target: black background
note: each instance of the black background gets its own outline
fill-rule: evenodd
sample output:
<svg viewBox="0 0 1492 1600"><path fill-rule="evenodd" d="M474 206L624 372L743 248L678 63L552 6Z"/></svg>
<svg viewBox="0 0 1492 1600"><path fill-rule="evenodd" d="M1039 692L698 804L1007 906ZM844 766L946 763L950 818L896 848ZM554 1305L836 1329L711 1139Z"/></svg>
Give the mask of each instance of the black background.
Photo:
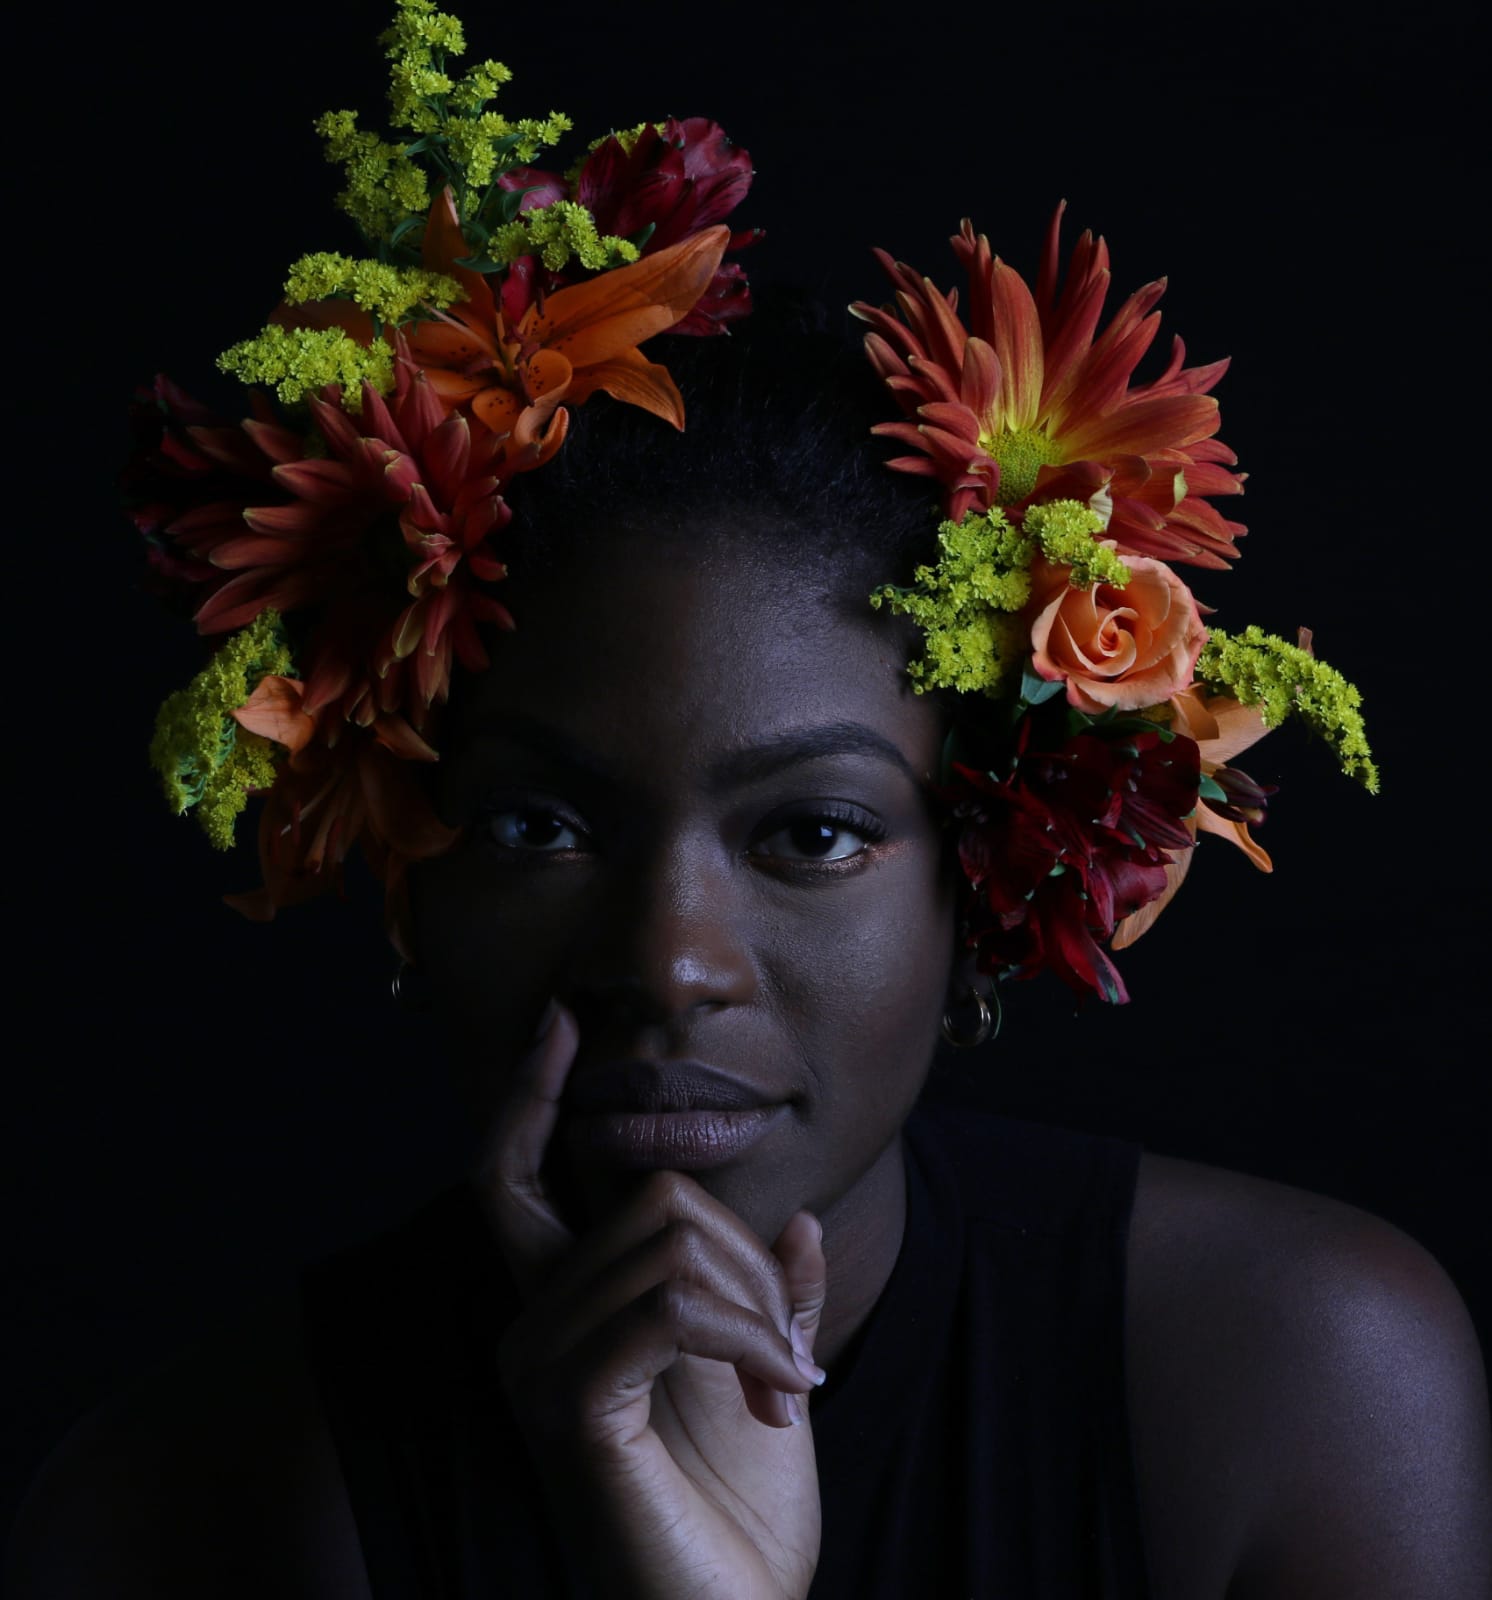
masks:
<svg viewBox="0 0 1492 1600"><path fill-rule="evenodd" d="M1221 431L1252 475L1241 513L1252 529L1235 573L1190 575L1222 626L1314 627L1319 652L1360 683L1386 782L1376 800L1336 774L1324 749L1285 729L1245 763L1281 790L1263 838L1277 862L1271 878L1209 840L1179 901L1123 963L1134 1004L1076 1010L1055 982L1008 989L1003 1037L971 1066L972 1091L1015 1113L1139 1138L1153 1148L1314 1188L1387 1216L1441 1258L1489 1334L1481 977L1483 628L1479 624L1486 446L1472 420L1486 273L1469 203L1472 46L1462 22L1433 6L726 6L491 7L466 13L472 55L505 58L519 75L502 104L513 115L566 109L584 138L661 113L714 115L751 151L760 176L739 217L771 232L747 263L756 277L807 281L832 305L882 292L867 249L874 242L952 282L945 238L965 212L1028 274L1053 203L1069 198L1069 237L1091 224L1111 241L1115 297L1167 273L1166 322L1200 362L1231 353ZM199 646L139 591L140 552L112 497L129 389L159 369L228 405L211 357L258 326L291 259L309 248L351 248L309 122L328 106L379 111L381 3L209 8L167 0L72 30L54 9L26 59L36 99L29 126L11 129L13 390L20 416L9 539L11 1044L6 1111L14 1436L4 1491L11 1496L74 1417L316 1256L398 1218L457 1175L468 1150L432 1032L388 999L392 963L367 886L262 928L241 923L216 897L256 881L249 853L223 858L158 804L144 755L155 704L200 665Z"/></svg>

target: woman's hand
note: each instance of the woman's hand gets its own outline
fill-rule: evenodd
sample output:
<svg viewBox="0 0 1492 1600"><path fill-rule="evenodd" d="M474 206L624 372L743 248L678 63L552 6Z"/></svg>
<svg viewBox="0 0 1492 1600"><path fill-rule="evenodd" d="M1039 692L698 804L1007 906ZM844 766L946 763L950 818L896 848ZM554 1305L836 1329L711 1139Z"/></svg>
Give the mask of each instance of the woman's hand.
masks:
<svg viewBox="0 0 1492 1600"><path fill-rule="evenodd" d="M578 1239L560 1218L540 1174L579 1037L571 1014L557 1008L519 1071L497 1119L485 1185L488 1214L527 1304L498 1348L504 1389L541 1467L557 1524L601 1594L648 1600L801 1600L809 1588L820 1549L820 1508L813 1443L804 1396L823 1376L810 1358L827 1282L819 1223L807 1212L795 1213L770 1251L739 1218L684 1174L662 1170L646 1180L630 1203Z"/></svg>

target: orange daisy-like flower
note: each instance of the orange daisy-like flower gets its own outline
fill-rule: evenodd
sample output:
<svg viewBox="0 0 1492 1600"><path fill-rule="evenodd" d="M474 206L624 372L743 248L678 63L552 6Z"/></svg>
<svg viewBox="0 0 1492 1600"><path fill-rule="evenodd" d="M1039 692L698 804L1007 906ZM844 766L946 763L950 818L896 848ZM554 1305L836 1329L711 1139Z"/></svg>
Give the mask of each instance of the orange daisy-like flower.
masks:
<svg viewBox="0 0 1492 1600"><path fill-rule="evenodd" d="M512 472L543 465L562 444L568 420L562 403L579 404L599 389L683 427L683 401L665 367L644 358L636 346L688 316L714 277L732 236L725 225L712 226L635 262L562 289L530 305L511 325L484 276L457 265L471 254L448 190L433 205L424 236L423 257L425 267L457 278L468 298L408 330L411 353L448 409L466 409L507 445Z"/></svg>
<svg viewBox="0 0 1492 1600"><path fill-rule="evenodd" d="M1034 296L1020 275L994 255L966 218L951 244L969 278L969 328L959 320L957 292L944 292L882 251L875 252L896 290L895 310L859 303L851 309L870 326L866 352L909 420L881 424L874 431L911 448L890 466L937 479L944 487L946 516L959 521L968 511L1001 508L1017 519L1026 506L1063 497L1087 501L1109 512L1108 533L1122 552L1213 568L1226 568L1244 526L1224 519L1205 497L1241 493L1243 476L1230 470L1237 458L1215 437L1220 413L1209 392L1226 370L1227 360L1188 369L1179 337L1164 372L1147 384L1131 384L1135 369L1156 336L1164 279L1134 293L1100 334L1098 326L1110 278L1106 244L1084 233L1058 292L1060 205L1053 216Z"/></svg>
<svg viewBox="0 0 1492 1600"><path fill-rule="evenodd" d="M307 713L320 717L330 740L344 719L369 727L381 718L402 716L419 729L430 706L447 698L453 658L476 670L488 664L478 625L512 626L507 610L479 585L506 574L488 542L512 515L500 492L502 443L460 415L448 416L426 377L401 358L395 394L386 401L366 385L361 414L349 417L332 395L308 400L325 454L308 454L305 442L284 429L190 429L204 454L240 465L246 447L264 453L265 475L280 495L247 496L249 504L217 504L211 516L178 519L171 535L196 557L229 574L194 614L200 632L218 633L245 625L267 607L287 612L315 606L319 613L305 645Z"/></svg>

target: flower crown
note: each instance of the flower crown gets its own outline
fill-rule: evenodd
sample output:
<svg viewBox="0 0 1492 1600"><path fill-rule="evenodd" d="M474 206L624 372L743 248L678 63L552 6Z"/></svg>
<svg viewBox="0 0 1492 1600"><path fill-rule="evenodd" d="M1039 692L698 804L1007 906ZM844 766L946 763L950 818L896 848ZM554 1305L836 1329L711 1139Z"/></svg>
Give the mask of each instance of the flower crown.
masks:
<svg viewBox="0 0 1492 1600"><path fill-rule="evenodd" d="M406 867L449 848L457 836L436 819L414 767L437 759L440 717L455 666L477 671L489 663L480 627L514 625L492 589L506 574L494 542L510 518L509 494L524 474L540 469L564 446L569 410L600 390L682 428L684 403L667 370L637 348L657 333L716 335L751 309L749 285L731 255L761 236L723 225L752 183L751 158L708 119L669 120L602 137L563 175L532 164L572 126L565 116L512 120L490 104L511 73L493 60L452 77L447 65L466 48L460 22L425 0L399 0L394 24L380 37L391 65L392 140L362 128L352 111L327 112L315 125L346 178L338 203L362 235L364 255L308 254L291 266L281 302L261 332L224 352L217 365L255 388L251 417L226 426L163 377L136 404L140 438L124 484L134 521L146 538L156 586L210 636L228 635L205 669L160 708L151 754L173 808L194 811L214 844L226 849L249 796L263 796L258 839L264 886L229 901L254 919L339 886L346 855L356 844L385 884L390 936L406 956Z"/></svg>
<svg viewBox="0 0 1492 1600"><path fill-rule="evenodd" d="M510 72L488 60L453 78L447 65L465 49L461 23L426 0L402 0L382 42L391 65L392 140L362 128L352 111L327 112L315 125L346 183L337 201L363 237L361 257L319 251L294 263L269 324L217 363L253 389L250 417L228 426L162 377L136 405L140 436L125 488L159 590L220 643L204 671L162 705L150 753L175 811L194 810L212 842L225 849L249 797L258 795L262 888L228 899L256 920L337 886L354 845L385 883L389 935L408 959L406 869L454 844L416 775L437 753L452 671L489 665L481 627L514 625L494 589L506 574L497 546L516 486L564 447L570 409L600 390L682 428L684 403L667 370L638 349L656 334L716 335L751 309L748 283L732 255L761 236L724 225L752 182L750 158L705 118L643 125L598 139L563 175L534 165L572 126L565 116L512 120L491 105ZM1156 331L1159 283L1141 290L1097 333L1108 277L1106 247L1085 234L1058 292L1058 208L1034 296L966 222L952 244L970 280L970 329L958 320L958 300L878 251L896 295L884 309L857 303L870 359L903 415L873 430L908 449L888 465L935 480L942 501L938 560L871 598L922 627L926 651L909 669L915 689L948 692L957 707L940 791L957 828L965 880L963 935L981 970L1000 978L1053 969L1078 991L1128 998L1109 954L1143 933L1184 877L1199 830L1230 836L1265 871L1270 860L1248 834L1269 794L1230 761L1292 711L1329 737L1347 770L1377 788L1353 688L1309 651L1252 628L1232 637L1204 628L1198 603L1168 563L1225 569L1241 533L1209 501L1242 490L1209 393L1227 364L1186 369L1179 339L1165 373L1144 386L1129 382Z"/></svg>
<svg viewBox="0 0 1492 1600"><path fill-rule="evenodd" d="M1251 625L1235 636L1203 626L1201 606L1171 564L1226 570L1245 528L1223 517L1210 500L1243 491L1234 454L1216 438L1220 413L1210 393L1229 363L1187 368L1179 337L1164 371L1150 383L1131 382L1158 329L1163 280L1138 289L1099 332L1110 273L1105 242L1083 234L1059 287L1061 205L1053 216L1034 293L965 220L951 245L968 278L968 327L958 317L959 298L877 251L895 294L891 305L851 307L868 326L866 353L903 415L872 430L908 449L888 466L935 480L942 500L938 561L919 568L910 587L883 586L871 599L921 626L926 650L909 669L916 689L952 691L957 705L942 792L959 827L959 855L967 882L961 933L980 970L998 979L1054 970L1075 990L1120 1002L1129 997L1110 955L1146 932L1185 878L1200 831L1228 837L1263 871L1272 863L1248 831L1264 819L1268 790L1231 762L1289 714L1300 716L1332 745L1344 769L1376 793L1379 779L1364 736L1358 690L1313 654L1306 629L1295 645Z"/></svg>

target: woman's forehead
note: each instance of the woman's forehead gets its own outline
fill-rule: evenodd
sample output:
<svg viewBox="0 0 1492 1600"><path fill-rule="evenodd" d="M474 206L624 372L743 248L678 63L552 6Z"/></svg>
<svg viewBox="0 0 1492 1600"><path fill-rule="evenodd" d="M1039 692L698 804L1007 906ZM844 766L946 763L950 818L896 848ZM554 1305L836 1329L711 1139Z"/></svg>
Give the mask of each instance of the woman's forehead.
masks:
<svg viewBox="0 0 1492 1600"><path fill-rule="evenodd" d="M901 636L866 605L860 617L822 581L746 555L649 547L631 539L563 572L510 586L517 628L490 641L491 667L465 681L454 719L457 743L521 732L525 741L589 752L628 769L652 761L685 762L692 772L731 774L733 762L750 765L792 748L875 760L896 752L907 768L926 776L936 759L942 729L935 705L910 691Z"/></svg>

